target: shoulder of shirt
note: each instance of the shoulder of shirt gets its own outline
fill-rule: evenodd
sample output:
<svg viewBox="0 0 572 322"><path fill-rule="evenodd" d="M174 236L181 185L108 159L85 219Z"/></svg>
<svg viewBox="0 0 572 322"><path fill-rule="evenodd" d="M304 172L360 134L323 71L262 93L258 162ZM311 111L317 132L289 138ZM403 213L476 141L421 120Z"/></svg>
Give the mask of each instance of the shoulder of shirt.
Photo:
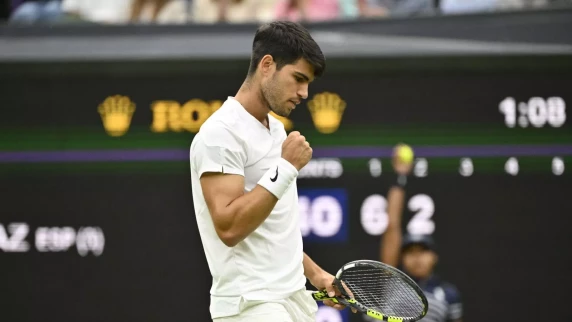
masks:
<svg viewBox="0 0 572 322"><path fill-rule="evenodd" d="M225 147L234 150L242 150L244 144L247 140L249 131L245 123L241 121L240 115L232 104L227 101L203 123L199 131L195 136L191 145L191 151L198 142L201 142L208 146L214 146Z"/></svg>
<svg viewBox="0 0 572 322"><path fill-rule="evenodd" d="M205 121L201 127L200 131L203 131L204 128L208 128L215 123L221 123L229 127L235 127L240 124L239 120L240 116L238 112L237 107L235 102L227 99L221 106L218 110L217 110Z"/></svg>
<svg viewBox="0 0 572 322"><path fill-rule="evenodd" d="M197 134L204 137L212 135L220 135L224 136L229 134L239 139L244 139L247 134L249 129L247 125L242 121L242 117L237 109L236 103L230 100L226 100L220 108L211 115L203 124Z"/></svg>

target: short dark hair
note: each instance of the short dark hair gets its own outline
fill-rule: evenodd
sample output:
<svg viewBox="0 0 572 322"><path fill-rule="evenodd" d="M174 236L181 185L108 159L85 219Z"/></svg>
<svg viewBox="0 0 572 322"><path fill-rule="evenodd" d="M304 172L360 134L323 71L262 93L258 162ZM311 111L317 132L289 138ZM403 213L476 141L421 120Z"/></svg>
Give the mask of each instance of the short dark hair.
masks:
<svg viewBox="0 0 572 322"><path fill-rule="evenodd" d="M251 75L256 71L257 67L261 60L266 55L271 55L276 63L278 71L285 65L293 64L301 58L305 59L314 69L314 73L316 77L320 77L324 72L326 67L325 58L319 46L304 27L297 23L286 21L277 21L261 25L257 30L254 39L251 60L248 74Z"/></svg>

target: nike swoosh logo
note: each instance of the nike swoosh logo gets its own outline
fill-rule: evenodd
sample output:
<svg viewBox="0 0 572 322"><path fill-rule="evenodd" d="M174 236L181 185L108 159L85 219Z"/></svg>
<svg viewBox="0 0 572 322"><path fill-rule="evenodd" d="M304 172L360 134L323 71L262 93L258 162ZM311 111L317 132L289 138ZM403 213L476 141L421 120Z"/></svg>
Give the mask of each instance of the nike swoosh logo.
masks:
<svg viewBox="0 0 572 322"><path fill-rule="evenodd" d="M277 180L278 176L278 166L276 169L276 174L274 178L270 178L271 181L274 182Z"/></svg>

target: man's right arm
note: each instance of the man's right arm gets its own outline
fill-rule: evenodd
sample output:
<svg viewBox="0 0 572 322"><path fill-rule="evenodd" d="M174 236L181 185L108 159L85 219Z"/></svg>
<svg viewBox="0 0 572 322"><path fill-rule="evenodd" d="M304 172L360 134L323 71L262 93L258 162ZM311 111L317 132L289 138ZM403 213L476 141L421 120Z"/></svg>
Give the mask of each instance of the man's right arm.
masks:
<svg viewBox="0 0 572 322"><path fill-rule="evenodd" d="M203 194L208 208L212 217L215 229L219 237L224 244L230 247L234 246L244 239L258 227L268 217L278 200L274 195L264 188L258 185L250 192L244 194L244 176L232 174L213 173L204 173L200 180Z"/></svg>
<svg viewBox="0 0 572 322"><path fill-rule="evenodd" d="M193 145L191 166L200 178L202 192L218 236L225 245L233 247L253 232L269 215L279 199L285 192L296 178L300 169L307 164L312 154L312 150L304 137L297 132L292 132L284 142L282 146L282 157L275 166L270 168L251 191L245 193L244 171L246 156L242 142L234 134L227 130L219 128L215 130L206 127L201 135Z"/></svg>

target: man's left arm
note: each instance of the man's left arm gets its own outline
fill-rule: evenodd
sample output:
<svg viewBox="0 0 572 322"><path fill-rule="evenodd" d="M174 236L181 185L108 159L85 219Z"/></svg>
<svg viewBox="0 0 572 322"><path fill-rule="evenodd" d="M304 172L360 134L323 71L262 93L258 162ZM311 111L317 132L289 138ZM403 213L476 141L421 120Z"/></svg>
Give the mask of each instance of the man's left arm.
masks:
<svg viewBox="0 0 572 322"><path fill-rule="evenodd" d="M327 289L329 296L334 296L334 288L332 284L334 276L326 272L320 267L304 252L303 262L304 274L311 284L319 290Z"/></svg>
<svg viewBox="0 0 572 322"><path fill-rule="evenodd" d="M327 290L328 296L332 297L341 295L338 289L333 285L334 277L333 275L327 272L320 267L305 253L303 255L303 260L304 274L313 286L318 290ZM345 306L341 304L337 304L329 300L326 300L322 302L328 306L335 308L339 310L344 310ZM353 312L356 313L355 309L351 308Z"/></svg>

